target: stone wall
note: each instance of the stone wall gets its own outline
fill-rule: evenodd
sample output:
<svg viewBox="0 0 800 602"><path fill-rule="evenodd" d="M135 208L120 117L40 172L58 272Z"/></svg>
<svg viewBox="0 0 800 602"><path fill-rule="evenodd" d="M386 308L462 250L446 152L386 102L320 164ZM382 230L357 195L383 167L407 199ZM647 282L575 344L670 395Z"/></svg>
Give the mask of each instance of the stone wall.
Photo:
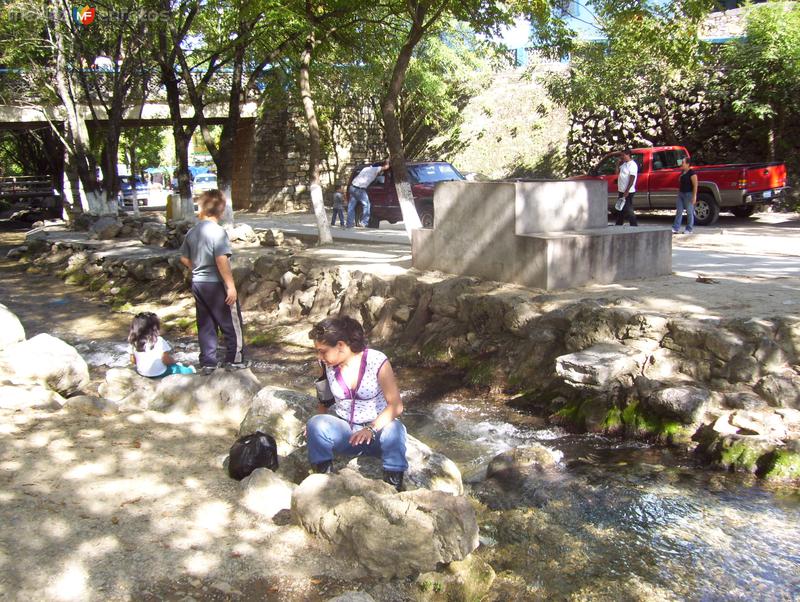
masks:
<svg viewBox="0 0 800 602"><path fill-rule="evenodd" d="M308 138L307 127L303 113L292 107L283 106L273 109L266 109L258 119L255 126L254 143L252 154L252 177L250 191L250 209L260 211L289 211L307 208L310 198L308 183ZM334 139L322 144L330 150L323 156L321 178L323 187L328 190L338 181L346 183L353 166L359 163L371 162L386 156L386 150L381 129L373 111L369 108L344 107L336 123L331 125L328 132L333 132Z"/></svg>

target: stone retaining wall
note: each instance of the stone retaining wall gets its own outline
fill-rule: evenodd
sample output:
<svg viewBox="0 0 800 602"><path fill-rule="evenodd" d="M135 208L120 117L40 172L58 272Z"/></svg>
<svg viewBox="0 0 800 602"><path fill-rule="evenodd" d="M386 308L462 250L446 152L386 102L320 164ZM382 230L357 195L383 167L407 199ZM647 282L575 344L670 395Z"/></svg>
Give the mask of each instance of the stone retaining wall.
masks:
<svg viewBox="0 0 800 602"><path fill-rule="evenodd" d="M763 319L719 319L693 320L591 300L552 310L552 297L467 277L453 277L436 281L412 272L387 280L341 267L321 266L285 247L270 247L254 260L239 254L233 267L246 320L285 327L284 341L308 345L307 331L311 323L338 312L362 321L373 344L387 350L396 364L422 364L460 370L466 383L498 397L507 396L567 428L661 441L694 449L714 466L800 479L800 318L785 316ZM124 260L105 258L82 243L33 241L25 252L34 269L44 268L110 296L115 302L160 299L165 303L186 291L186 276L174 253Z"/></svg>

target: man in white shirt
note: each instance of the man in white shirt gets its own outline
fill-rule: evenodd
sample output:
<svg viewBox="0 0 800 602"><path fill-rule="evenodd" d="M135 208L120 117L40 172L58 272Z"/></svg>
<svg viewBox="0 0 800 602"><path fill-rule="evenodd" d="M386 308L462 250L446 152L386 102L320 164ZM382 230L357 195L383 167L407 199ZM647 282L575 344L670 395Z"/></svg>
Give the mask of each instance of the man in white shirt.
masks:
<svg viewBox="0 0 800 602"><path fill-rule="evenodd" d="M355 211L357 203L361 203L363 208L362 213L361 225L366 227L369 221L370 215L370 202L367 189L372 183L382 172L386 172L390 167L388 159L381 163L373 164L362 169L353 179L349 187L349 200L347 212L347 228L352 228L355 223Z"/></svg>
<svg viewBox="0 0 800 602"><path fill-rule="evenodd" d="M627 216L630 226L638 226L637 218L634 212L633 204L634 194L637 191L635 187L638 175L638 165L632 158L632 154L630 148L620 152L621 159L617 181L618 185L618 198L617 207L619 207L619 202L624 199L622 208L617 211L616 226L622 226Z"/></svg>

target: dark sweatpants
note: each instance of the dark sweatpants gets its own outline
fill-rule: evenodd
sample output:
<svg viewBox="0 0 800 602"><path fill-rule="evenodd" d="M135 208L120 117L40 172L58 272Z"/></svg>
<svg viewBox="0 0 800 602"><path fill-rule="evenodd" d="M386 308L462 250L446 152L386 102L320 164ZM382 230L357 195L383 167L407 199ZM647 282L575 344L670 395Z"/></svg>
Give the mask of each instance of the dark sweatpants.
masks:
<svg viewBox="0 0 800 602"><path fill-rule="evenodd" d="M192 282L192 291L196 301L196 317L200 350L199 362L201 366L217 366L218 330L223 333L226 353L224 361L230 363L243 362L243 325L240 307L238 301L234 306L230 306L225 303L226 293L224 284L220 282Z"/></svg>

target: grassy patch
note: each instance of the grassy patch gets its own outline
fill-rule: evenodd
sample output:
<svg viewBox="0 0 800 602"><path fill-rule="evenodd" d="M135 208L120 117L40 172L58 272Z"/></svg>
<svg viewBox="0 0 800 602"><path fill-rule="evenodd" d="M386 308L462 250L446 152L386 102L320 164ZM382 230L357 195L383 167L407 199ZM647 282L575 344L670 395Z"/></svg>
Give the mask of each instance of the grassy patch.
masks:
<svg viewBox="0 0 800 602"><path fill-rule="evenodd" d="M283 338L283 329L279 327L262 329L263 328L248 327L245 332L245 340L248 346L259 347L269 347L281 343Z"/></svg>
<svg viewBox="0 0 800 602"><path fill-rule="evenodd" d="M178 317L162 323L167 330L181 332L191 334L197 334L197 327L195 317Z"/></svg>

